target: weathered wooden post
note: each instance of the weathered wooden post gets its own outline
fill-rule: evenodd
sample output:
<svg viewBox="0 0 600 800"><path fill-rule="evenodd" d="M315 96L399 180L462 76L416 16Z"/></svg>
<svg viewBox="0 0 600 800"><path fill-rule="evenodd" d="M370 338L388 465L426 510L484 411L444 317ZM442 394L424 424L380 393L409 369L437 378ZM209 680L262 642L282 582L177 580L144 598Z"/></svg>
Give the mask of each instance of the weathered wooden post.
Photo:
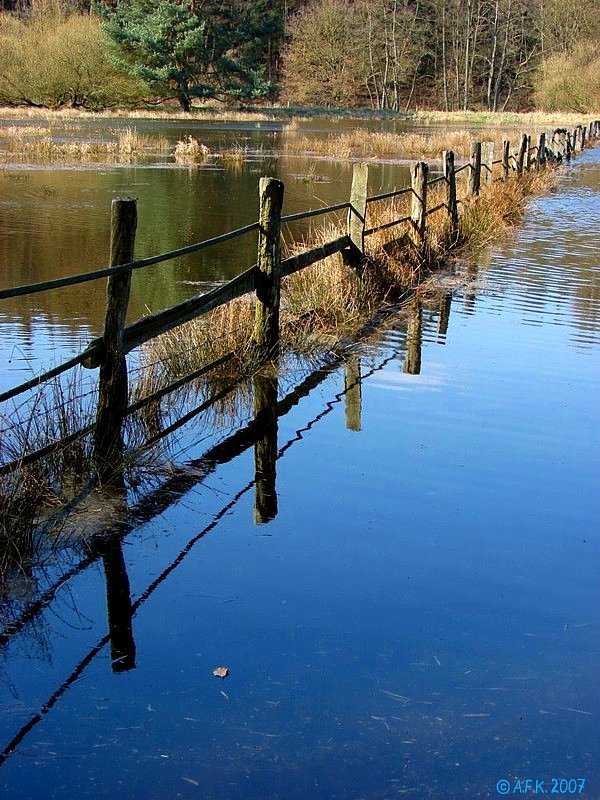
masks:
<svg viewBox="0 0 600 800"><path fill-rule="evenodd" d="M277 409L278 379L275 365L268 365L254 375L254 422L257 432L254 449L255 467L255 489L254 520L255 524L263 524L275 518L278 510L276 487L276 469L278 445L278 422Z"/></svg>
<svg viewBox="0 0 600 800"><path fill-rule="evenodd" d="M532 144L531 135L527 135L527 148L525 157L524 172L530 172L532 163L535 159L532 157L532 153L533 149Z"/></svg>
<svg viewBox="0 0 600 800"><path fill-rule="evenodd" d="M581 150L584 150L586 143L586 135L587 131L585 126L580 126L581 142Z"/></svg>
<svg viewBox="0 0 600 800"><path fill-rule="evenodd" d="M424 162L416 162L413 166L411 174L412 201L411 204L411 218L410 239L415 246L420 248L424 244L426 221L427 187L428 165Z"/></svg>
<svg viewBox="0 0 600 800"><path fill-rule="evenodd" d="M517 156L516 164L516 168L518 175L522 175L524 167L524 161L526 153L528 150L528 138L527 134L522 134L521 140Z"/></svg>
<svg viewBox="0 0 600 800"><path fill-rule="evenodd" d="M471 150L468 192L468 196L476 196L479 194L481 182L481 142L473 142Z"/></svg>
<svg viewBox="0 0 600 800"><path fill-rule="evenodd" d="M257 300L255 314L254 343L259 360L264 361L277 358L279 350L279 326L281 239L281 211L283 203L284 185L279 179L264 177L259 181L259 196L260 200L256 292Z"/></svg>
<svg viewBox="0 0 600 800"><path fill-rule="evenodd" d="M508 180L510 165L510 140L504 140L503 143L502 170L502 180L506 181Z"/></svg>
<svg viewBox="0 0 600 800"><path fill-rule="evenodd" d="M546 134L543 132L539 134L538 141L536 157L536 170L541 170L546 164L546 143Z"/></svg>
<svg viewBox="0 0 600 800"><path fill-rule="evenodd" d="M565 160L570 161L572 153L572 140L571 133L567 130L565 138Z"/></svg>
<svg viewBox="0 0 600 800"><path fill-rule="evenodd" d="M458 234L459 226L458 210L456 186L455 160L453 151L443 151L443 172L446 184L446 205L450 226L451 235L454 237Z"/></svg>
<svg viewBox="0 0 600 800"><path fill-rule="evenodd" d="M576 153L579 148L578 141L578 136L579 132L577 127L573 129L571 140L572 144L572 154Z"/></svg>
<svg viewBox="0 0 600 800"><path fill-rule="evenodd" d="M482 181L484 186L491 186L493 179L493 168L494 146L493 141L485 141L481 143Z"/></svg>
<svg viewBox="0 0 600 800"><path fill-rule="evenodd" d="M407 348L403 368L403 372L407 374L418 375L421 371L422 349L422 306L420 301L416 300L411 306L409 320L408 318L406 345Z"/></svg>
<svg viewBox="0 0 600 800"><path fill-rule="evenodd" d="M102 359L99 371L99 394L94 437L94 460L97 476L101 483L122 483L121 467L123 446L122 427L128 402L128 381L126 359L123 350L123 335L131 285L131 270L126 271L108 277L105 321L102 345ZM110 266L116 266L130 263L134 257L135 234L137 225L137 204L135 199L127 198L113 199L111 206Z"/></svg>
<svg viewBox="0 0 600 800"><path fill-rule="evenodd" d="M594 138L594 123L590 121L588 129L588 140L592 141L591 140Z"/></svg>
<svg viewBox="0 0 600 800"><path fill-rule="evenodd" d="M356 353L350 353L348 360L344 364L344 388L346 429L358 432L362 429L361 423L362 411L362 388L360 366L360 358Z"/></svg>
<svg viewBox="0 0 600 800"><path fill-rule="evenodd" d="M368 179L368 166L366 162L354 164L353 171L350 198L350 208L348 212L347 233L352 243L350 255L350 261L357 264L364 260L364 237L367 203Z"/></svg>

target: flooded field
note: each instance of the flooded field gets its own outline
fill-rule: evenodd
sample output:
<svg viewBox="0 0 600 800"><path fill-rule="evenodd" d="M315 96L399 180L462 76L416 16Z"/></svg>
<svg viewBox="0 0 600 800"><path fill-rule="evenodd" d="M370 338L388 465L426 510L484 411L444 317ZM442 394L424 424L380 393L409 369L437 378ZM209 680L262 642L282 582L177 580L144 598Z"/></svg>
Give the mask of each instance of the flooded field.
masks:
<svg viewBox="0 0 600 800"><path fill-rule="evenodd" d="M0 600L3 628L0 668L0 785L6 798L42 800L82 797L256 799L492 798L525 793L525 780L542 781L547 791L599 800L598 768L599 535L597 522L600 314L597 233L600 226L600 150L588 150L564 171L554 194L535 200L515 237L442 281L439 297L397 309L371 334L320 370L288 362L279 374L257 376L232 416L201 436L191 424L182 434L187 453L162 467L155 492L114 498L111 509L97 497L66 532L64 547L39 552L39 562ZM152 205L159 195L190 206L188 236L203 237L199 181L223 181L225 172L123 167L98 171L22 170L0 176L17 184L46 233L16 235L17 221L29 214L8 212L3 188L0 197L15 243L1 257L15 267L6 284L18 283L25 253L37 264L52 229L69 238L60 213L43 213L43 187L49 180L47 199L72 197L80 230L71 243L55 245L58 275L69 265L68 246L102 264L108 232L107 208L114 193L138 191L153 222L140 235L141 255L173 245L177 227L180 211ZM12 356L53 355L49 335L57 334L62 356L100 325L100 294L30 311L14 306L1 319ZM187 283L219 280L240 270L226 261L176 266L169 280L136 287L138 312L147 303L185 296ZM337 200L351 177L346 166L328 166L327 184L292 182L289 211ZM261 160L236 174L248 191L232 219L223 213L221 231L248 222ZM278 416L251 425L252 397L278 394ZM115 533L99 542L88 535L102 525ZM3 365L12 383L22 367ZM90 225L80 223L88 194ZM217 204L219 192L201 190Z"/></svg>

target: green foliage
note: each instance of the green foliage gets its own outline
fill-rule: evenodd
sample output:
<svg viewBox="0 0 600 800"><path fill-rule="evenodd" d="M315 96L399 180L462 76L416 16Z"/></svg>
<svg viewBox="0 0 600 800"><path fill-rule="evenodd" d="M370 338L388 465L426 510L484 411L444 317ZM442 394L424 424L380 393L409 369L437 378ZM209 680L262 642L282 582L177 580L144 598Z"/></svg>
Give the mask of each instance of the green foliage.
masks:
<svg viewBox="0 0 600 800"><path fill-rule="evenodd" d="M164 0L159 4L143 0L118 1L115 8L104 6L97 7L103 18L103 29L115 45L112 55L115 65L129 75L140 80L156 95L177 98L184 111L190 111L192 98L231 97L251 97L267 93L268 87L261 81L258 69L251 70L237 51L240 41L235 4L220 2L195 3L182 0Z"/></svg>
<svg viewBox="0 0 600 800"><path fill-rule="evenodd" d="M579 42L571 54L563 52L555 54L543 62L538 73L535 88L535 100L538 107L548 111L575 111L585 113L600 111L600 59L597 40Z"/></svg>
<svg viewBox="0 0 600 800"><path fill-rule="evenodd" d="M132 81L119 74L107 63L103 39L97 19L87 14L35 14L25 21L9 14L0 14L0 103L11 105L24 105L57 108L67 106L96 110L111 105L128 105L141 99Z"/></svg>

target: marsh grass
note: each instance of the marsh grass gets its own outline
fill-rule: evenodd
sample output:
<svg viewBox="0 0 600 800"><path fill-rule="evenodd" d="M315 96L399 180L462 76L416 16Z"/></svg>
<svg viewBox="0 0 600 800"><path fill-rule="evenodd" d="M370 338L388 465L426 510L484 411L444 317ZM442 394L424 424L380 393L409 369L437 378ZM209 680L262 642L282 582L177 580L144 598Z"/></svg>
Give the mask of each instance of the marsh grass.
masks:
<svg viewBox="0 0 600 800"><path fill-rule="evenodd" d="M169 151L169 143L165 136L151 136L140 134L135 127L118 128L111 130L112 139L74 139L67 141L57 138L52 127L24 125L0 127L0 150L5 160L24 159L33 159L53 162L86 161L100 162L107 161L129 161L151 153L163 153Z"/></svg>

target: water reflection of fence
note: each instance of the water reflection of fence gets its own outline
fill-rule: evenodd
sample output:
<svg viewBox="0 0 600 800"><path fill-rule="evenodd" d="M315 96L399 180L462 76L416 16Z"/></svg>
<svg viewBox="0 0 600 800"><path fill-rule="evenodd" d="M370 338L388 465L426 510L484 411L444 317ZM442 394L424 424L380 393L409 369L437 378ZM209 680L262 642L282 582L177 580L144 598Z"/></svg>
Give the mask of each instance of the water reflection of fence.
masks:
<svg viewBox="0 0 600 800"><path fill-rule="evenodd" d="M198 544L234 507L254 487L254 520L259 523L270 521L277 515L276 463L288 450L340 403L345 402L346 427L353 431L361 430L362 400L362 381L383 369L402 354L402 348L394 347L381 361L362 372L359 352L351 350L344 359L339 355L332 355L327 364L315 370L285 396L278 400L278 377L276 368L262 370L254 376L254 415L249 424L217 444L194 463L188 473L175 473L169 485L160 487L156 493L145 496L137 505L128 510L138 526L160 515L194 486L202 482L217 465L226 463L254 446L254 478L247 482L201 531L195 534L135 600L131 599L129 579L123 554L122 541L134 523L125 522L110 526L92 540L86 558L65 574L34 604L0 634L0 645L4 645L28 626L55 598L58 590L97 560L102 560L105 578L108 631L87 651L67 677L33 715L18 730L0 752L0 768L27 736L55 706L62 697L106 646L110 646L110 662L113 673L126 671L136 667L136 648L133 629L133 618L137 612ZM278 421L327 378L341 363L344 368L344 388L331 399L283 445L279 444ZM421 304L411 303L408 309L408 327L416 314L421 315ZM420 350L420 339L409 344L407 331L406 347ZM126 498L124 492L119 499L125 506ZM448 297L447 316L450 309Z"/></svg>
<svg viewBox="0 0 600 800"><path fill-rule="evenodd" d="M0 299L38 293L108 277L104 333L79 354L56 367L0 394L0 402L16 397L77 366L100 369L96 423L0 467L0 477L40 459L93 431L95 468L101 481L109 481L122 457L122 429L125 417L230 360L235 355L231 352L132 404L128 404L128 383L126 355L135 348L165 332L252 292L257 296L253 343L260 360L267 361L277 355L279 339L279 304L281 279L339 252L348 264L357 268L365 256L365 237L406 223L404 237L412 247L423 248L427 243L427 216L445 211L452 234L458 233L459 203L457 196L457 175L468 169L467 196L476 197L482 186L491 185L495 166L501 165L499 180L508 180L511 170L520 175L533 168L541 169L549 162L567 160L600 134L600 120L571 130L561 129L539 135L536 146L526 133L513 154L510 141L504 140L501 159L495 160L493 142L473 142L469 161L457 169L453 151L443 153L443 175L430 180L428 163L418 161L413 167L410 187L368 197L368 164L355 164L350 199L336 205L282 216L284 186L278 179L262 178L259 185L260 205L259 220L244 227L201 242L135 262L134 245L137 222L136 200L113 199L111 215L111 265L101 270L0 291ZM226 284L143 318L125 326L132 272L217 245L257 231L258 237L257 263ZM290 258L281 259L281 224L341 211L348 211L346 234ZM411 214L367 229L367 210L371 205L405 195L411 195ZM428 188L438 184L445 184L445 199L433 207L428 206ZM418 362L407 363L406 371L418 368Z"/></svg>

